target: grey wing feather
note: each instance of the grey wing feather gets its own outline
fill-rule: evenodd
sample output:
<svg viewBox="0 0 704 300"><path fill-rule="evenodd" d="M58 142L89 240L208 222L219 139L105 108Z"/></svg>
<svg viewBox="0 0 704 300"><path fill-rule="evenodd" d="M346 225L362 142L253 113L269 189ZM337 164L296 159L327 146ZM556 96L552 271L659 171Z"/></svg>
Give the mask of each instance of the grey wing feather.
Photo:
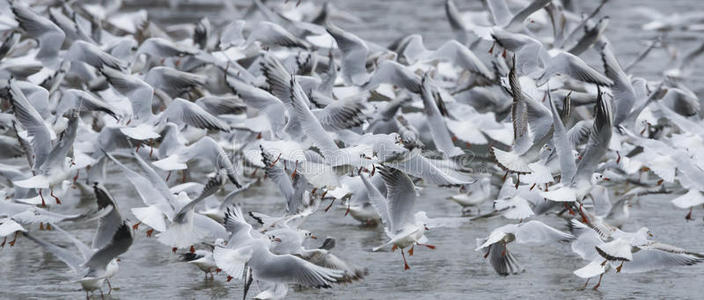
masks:
<svg viewBox="0 0 704 300"><path fill-rule="evenodd" d="M573 147L577 145L581 144L587 141L590 135L592 128L593 123L592 120L582 120L578 122L572 127L568 130L567 135L570 142Z"/></svg>
<svg viewBox="0 0 704 300"><path fill-rule="evenodd" d="M74 272L78 272L84 260L80 257L74 253L65 249L43 240L35 237L29 233L23 232L24 236L28 238L50 252L71 268Z"/></svg>
<svg viewBox="0 0 704 300"><path fill-rule="evenodd" d="M111 241L114 234L121 225L123 220L117 208L116 202L105 188L105 187L100 184L95 184L93 188L96 197L99 210L108 209L112 209L109 213L101 218L100 218L97 230L93 239L92 244L92 249L101 249Z"/></svg>
<svg viewBox="0 0 704 300"><path fill-rule="evenodd" d="M174 218L174 222L181 223L185 221L185 217L188 212L193 210L196 205L215 193L224 183L224 179L220 174L216 174L216 175L210 178L197 198L192 200L187 204L182 207L177 213Z"/></svg>
<svg viewBox="0 0 704 300"><path fill-rule="evenodd" d="M255 276L263 280L293 283L297 283L305 286L319 288L330 288L332 283L336 283L344 277L343 271L329 269L318 266L297 257L290 255L274 255L266 249L266 253L259 255L266 255L267 259L263 262L250 260L250 266L253 270Z"/></svg>
<svg viewBox="0 0 704 300"><path fill-rule="evenodd" d="M378 213L382 221L390 233L392 226L391 220L389 216L387 200L381 193L364 175L360 175L361 180L367 189L367 193L369 201Z"/></svg>
<svg viewBox="0 0 704 300"><path fill-rule="evenodd" d="M404 173L398 169L381 166L378 170L386 185L387 191L388 212L391 224L393 224L393 227L390 232L394 233L413 222L414 207L416 200L415 188L410 178Z"/></svg>
<svg viewBox="0 0 704 300"><path fill-rule="evenodd" d="M364 41L355 35L348 32L344 31L336 26L329 24L326 28L328 32L335 40L338 46L338 48L342 53L342 58L341 65L343 77L348 84L359 85L363 84L368 78L366 67L366 62L369 51L368 47Z"/></svg>
<svg viewBox="0 0 704 300"><path fill-rule="evenodd" d="M93 254L89 260L83 265L93 270L104 269L111 260L126 252L132 244L133 239L130 227L127 224L123 223L117 230L113 236L111 242Z"/></svg>
<svg viewBox="0 0 704 300"><path fill-rule="evenodd" d="M567 64L562 67L567 67L566 73L578 80L591 83L598 85L605 86L611 86L614 82L598 72L589 66L582 60L578 57L568 53L561 53L560 56L565 56Z"/></svg>
<svg viewBox="0 0 704 300"><path fill-rule="evenodd" d="M455 146L451 138L447 125L436 104L432 92L428 75L426 74L422 79L421 90L420 90L423 102L425 115L426 115L430 132L436 147L439 150L447 157L453 157L463 154L462 150Z"/></svg>
<svg viewBox="0 0 704 300"><path fill-rule="evenodd" d="M606 76L613 81L614 85L610 87L614 97L614 126L618 126L623 121L627 118L636 100L636 95L630 80L626 73L622 69L611 48L606 44L602 49L601 54Z"/></svg>
<svg viewBox="0 0 704 300"><path fill-rule="evenodd" d="M665 244L659 243L653 243L639 248L633 253L632 261L624 263L621 271L625 273L636 273L645 272L653 270L679 266L693 265L704 261L704 255L696 253L689 252L682 249Z"/></svg>
<svg viewBox="0 0 704 300"><path fill-rule="evenodd" d="M260 148L262 157L262 162L265 166L265 172L268 178L272 180L277 186L287 201L287 204L291 202L293 198L295 193L294 189L293 184L288 174L280 167L276 163L277 159L273 157L270 153L265 151L263 147L260 144Z"/></svg>
<svg viewBox="0 0 704 300"><path fill-rule="evenodd" d="M421 79L418 75L413 72L408 68L396 62L388 60L384 60L378 67L367 83L366 83L361 87L365 89L374 89L380 84L385 83L389 83L408 90L414 93L420 93Z"/></svg>
<svg viewBox="0 0 704 300"><path fill-rule="evenodd" d="M483 249L484 256L489 258L489 261L491 265L498 274L505 276L512 274L516 274L520 273L522 269L513 255L508 251L506 243L502 241L499 241Z"/></svg>
<svg viewBox="0 0 704 300"><path fill-rule="evenodd" d="M347 129L360 126L364 123L366 116L363 111L365 108L365 104L362 98L350 98L348 99L336 101L331 104L327 105L324 109L314 110L312 112L320 122L324 129L333 131L336 130Z"/></svg>
<svg viewBox="0 0 704 300"><path fill-rule="evenodd" d="M48 158L51 147L51 134L43 119L36 109L32 106L14 81L10 81L9 86L9 92L15 116L20 123L27 131L29 136L32 137L31 142L33 153L35 156L33 163L35 168L41 166Z"/></svg>
<svg viewBox="0 0 704 300"><path fill-rule="evenodd" d="M508 28L513 28L523 23L530 15L539 10L550 4L552 0L533 0L530 4L514 15L510 22L505 26ZM502 24L496 24L499 25L504 25Z"/></svg>
<svg viewBox="0 0 704 300"><path fill-rule="evenodd" d="M548 102L549 100L552 113L553 125L554 130L553 133L553 142L556 148L556 151L559 158L562 182L570 182L576 171L576 164L574 160L574 156L572 153L573 147L568 138L566 130L555 105L550 96L548 96ZM548 95L550 95L549 91Z"/></svg>
<svg viewBox="0 0 704 300"><path fill-rule="evenodd" d="M611 104L601 95L601 91L599 89L599 96L597 100L595 117L591 134L587 146L577 167L577 173L575 178L584 178L589 179L597 165L603 156L608 151L608 147L612 134L612 129L613 117L611 113Z"/></svg>
<svg viewBox="0 0 704 300"><path fill-rule="evenodd" d="M487 0L486 3L488 10L492 17L495 25L500 26L507 24L511 21L512 15L507 5L505 0Z"/></svg>
<svg viewBox="0 0 704 300"><path fill-rule="evenodd" d="M172 102L164 112L164 116L170 121L181 123L181 122L202 129L217 130L229 132L231 127L217 117L212 115L196 104L181 98L177 98Z"/></svg>

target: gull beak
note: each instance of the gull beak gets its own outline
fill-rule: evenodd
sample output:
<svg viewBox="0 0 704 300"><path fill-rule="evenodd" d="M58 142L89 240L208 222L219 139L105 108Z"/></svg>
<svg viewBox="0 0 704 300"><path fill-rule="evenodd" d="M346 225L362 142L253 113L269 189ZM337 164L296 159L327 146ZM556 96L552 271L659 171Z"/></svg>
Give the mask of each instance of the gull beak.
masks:
<svg viewBox="0 0 704 300"><path fill-rule="evenodd" d="M274 238L273 240L277 242L281 242L282 240L279 238Z"/></svg>
<svg viewBox="0 0 704 300"><path fill-rule="evenodd" d="M649 232L648 232L648 235L651 237L655 236L651 233Z"/></svg>
<svg viewBox="0 0 704 300"><path fill-rule="evenodd" d="M311 235L310 238L313 239L317 239L317 237L313 235Z"/></svg>
<svg viewBox="0 0 704 300"><path fill-rule="evenodd" d="M426 226L424 224L424 229L427 231L431 230Z"/></svg>
<svg viewBox="0 0 704 300"><path fill-rule="evenodd" d="M606 181L610 181L610 178L606 177L603 177L603 180Z"/></svg>
<svg viewBox="0 0 704 300"><path fill-rule="evenodd" d="M119 262L122 260L120 258L116 258L116 261Z"/></svg>

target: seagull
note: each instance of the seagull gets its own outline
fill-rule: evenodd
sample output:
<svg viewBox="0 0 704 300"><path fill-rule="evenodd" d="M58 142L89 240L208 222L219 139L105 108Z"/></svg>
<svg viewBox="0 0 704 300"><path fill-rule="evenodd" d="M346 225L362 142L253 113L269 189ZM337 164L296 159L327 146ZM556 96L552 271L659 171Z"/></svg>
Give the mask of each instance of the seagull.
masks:
<svg viewBox="0 0 704 300"><path fill-rule="evenodd" d="M489 258L489 262L497 273L504 276L523 272L516 259L512 255L508 249L508 244L514 241L521 244L528 244L533 243L538 244L542 244L550 242L567 241L574 239L574 235L560 231L541 222L536 220L532 220L525 223L513 224L508 224L500 227L493 230L488 237L477 239L477 247L475 251L483 251L485 258Z"/></svg>
<svg viewBox="0 0 704 300"><path fill-rule="evenodd" d="M69 233L54 224L54 228L64 234L76 247L80 251L80 256L73 252L43 240L27 232L23 232L23 235L53 254L67 265L80 277L78 281L86 292L86 299L89 293L99 289L102 295L102 284L107 281L109 288L109 293L113 290L108 279L112 277L118 272L118 256L126 252L133 243L133 237L129 227L120 215L115 201L105 187L100 184L94 183L94 192L97 200L98 208L104 212L99 221L91 246L85 244Z"/></svg>
<svg viewBox="0 0 704 300"><path fill-rule="evenodd" d="M24 232L24 236L26 237L53 254L73 270L80 278L76 280L86 292L86 298L88 298L88 293L96 290L100 290L102 296L102 286L104 282L115 274L118 270L117 261L117 257L127 251L132 244L133 238L129 227L126 223L122 223L111 237L110 242L102 248L98 249L91 249L75 238L68 233L64 232L74 243L81 253L81 257L75 253L45 241L28 233ZM59 227L55 225L56 230L63 231Z"/></svg>
<svg viewBox="0 0 704 300"><path fill-rule="evenodd" d="M640 273L665 268L669 268L696 264L704 261L704 255L648 239L653 235L647 227L641 227L637 232L624 232L616 229L608 238L604 239L601 234L576 220L572 220L572 224L582 232L572 246L573 250L585 259L592 261L588 265L575 271L575 274L583 278L588 278L599 275L599 281L593 288L598 289L601 284L603 276L612 266L619 273Z"/></svg>
<svg viewBox="0 0 704 300"><path fill-rule="evenodd" d="M225 226L230 233L230 237L226 244L217 245L213 251L213 255L216 265L232 277L238 279L242 278L245 270L245 265L251 269L251 275L254 280L265 282L275 285L277 290L283 289L284 296L287 290L286 283L293 283L316 288L330 288L333 284L341 281L344 276L344 271L330 269L318 266L293 255L278 255L270 252L271 239L257 232L244 220L244 216L238 206L228 209L225 220Z"/></svg>
<svg viewBox="0 0 704 300"><path fill-rule="evenodd" d="M393 251L400 248L404 263L404 270L410 269L405 257L404 249L410 246L409 255L413 255L415 245L424 246L430 249L435 249L435 246L427 243L428 239L423 235L430 227L443 226L458 225L457 223L436 219L429 219L422 211L414 212L416 197L414 184L408 176L400 170L389 167L381 166L376 169L384 180L386 187L386 196L382 195L376 187L369 182L365 175L360 176L368 191L370 201L381 217L385 227L385 232L389 240L382 245L371 249L376 252L391 245Z"/></svg>

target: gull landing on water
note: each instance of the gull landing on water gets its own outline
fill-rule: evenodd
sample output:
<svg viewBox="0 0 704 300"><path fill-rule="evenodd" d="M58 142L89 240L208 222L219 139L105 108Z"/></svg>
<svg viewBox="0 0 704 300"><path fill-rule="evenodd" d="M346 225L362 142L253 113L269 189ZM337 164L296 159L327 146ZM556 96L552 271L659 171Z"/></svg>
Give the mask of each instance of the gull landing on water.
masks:
<svg viewBox="0 0 704 300"><path fill-rule="evenodd" d="M415 186L409 177L400 170L384 166L376 168L386 184L386 197L361 173L360 177L367 188L370 201L379 214L385 227L385 231L389 241L382 245L371 249L376 252L391 245L392 252L400 248L404 263L404 270L410 269L403 250L410 246L409 255L413 256L415 245L424 246L430 249L435 249L436 247L427 243L428 241L424 234L431 227L437 227L460 226L464 220L452 218L431 219L426 216L425 212L421 211L414 213L416 198Z"/></svg>

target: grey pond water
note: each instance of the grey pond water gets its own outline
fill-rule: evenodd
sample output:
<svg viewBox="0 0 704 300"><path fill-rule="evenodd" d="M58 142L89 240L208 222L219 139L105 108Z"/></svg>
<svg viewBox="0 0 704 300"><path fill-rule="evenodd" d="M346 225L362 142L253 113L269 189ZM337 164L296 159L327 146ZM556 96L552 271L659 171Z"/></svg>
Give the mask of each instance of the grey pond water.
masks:
<svg viewBox="0 0 704 300"><path fill-rule="evenodd" d="M382 228L362 228L351 218L343 217L344 208L316 213L304 226L319 237L332 236L337 238L336 254L370 270L364 281L327 290L297 289L289 291L288 298L295 299L327 298L344 299L391 299L516 298L583 299L606 298L681 298L702 299L704 292L704 264L641 274L619 274L609 271L599 291L577 290L585 283L571 272L584 265L581 259L571 254L567 244L538 247L512 245L513 253L527 270L520 275L503 277L497 275L474 248L476 238L485 236L494 228L507 222L501 219L484 220L466 224L458 228L431 230L427 235L436 250L417 249L415 255L409 258L410 270L404 272L400 253L383 252L373 253L369 250L386 239ZM242 282L227 282L223 274L216 275L214 280L203 280L203 273L193 266L182 262L169 249L152 238L146 238L142 229L131 249L121 257L120 271L112 280L114 299L176 299L242 298ZM362 18L363 24L340 24L364 38L385 45L402 34L421 33L430 47L452 37L444 15L443 0L344 1L338 0L335 5ZM0 298L53 298L60 299L85 297L78 284L72 282L72 274L64 264L29 241L19 238L16 247L6 247L0 251ZM623 229L633 230L646 225L659 241L704 253L704 227L701 210L695 211L696 221L687 223L683 217L687 213L673 207L670 202L672 196L642 198L632 209L632 217ZM640 25L648 20L634 13L632 8L639 5L650 6L666 14L704 9L704 1L694 0L661 1L612 0L602 12L612 17L607 32L622 63L630 62L644 47L641 41L654 37L657 33L641 31ZM251 209L276 214L283 210L283 200L271 184L266 182L244 193L238 201L246 212ZM417 208L427 211L429 216L459 216L460 208L447 200L456 190L427 188L421 191ZM139 7L134 2L149 3L149 13L167 23L174 19L190 21L205 15L213 16L219 11L211 6L200 11L192 6L172 13L159 1L125 1L131 9ZM126 208L137 205L140 200L131 186L126 185L122 173L113 170L107 186L120 204L125 216L131 216ZM639 65L633 72L638 75L656 80L669 61L664 52L656 49L648 61L653 63ZM685 51L693 46L702 33L682 33L670 35L676 45ZM65 224L66 229L85 241L91 240L95 224ZM686 83L699 95L704 88L703 64L699 61L693 79ZM541 219L550 224L564 229L564 221L548 216ZM66 245L59 235L40 231L42 237ZM479 0L468 1L456 0L460 8L478 7ZM64 207L77 202L78 192L64 200ZM598 56L592 53L586 56L589 63L598 66ZM598 1L584 1L590 7ZM320 242L313 241L307 246L314 247ZM490 202L483 208L488 211Z"/></svg>

